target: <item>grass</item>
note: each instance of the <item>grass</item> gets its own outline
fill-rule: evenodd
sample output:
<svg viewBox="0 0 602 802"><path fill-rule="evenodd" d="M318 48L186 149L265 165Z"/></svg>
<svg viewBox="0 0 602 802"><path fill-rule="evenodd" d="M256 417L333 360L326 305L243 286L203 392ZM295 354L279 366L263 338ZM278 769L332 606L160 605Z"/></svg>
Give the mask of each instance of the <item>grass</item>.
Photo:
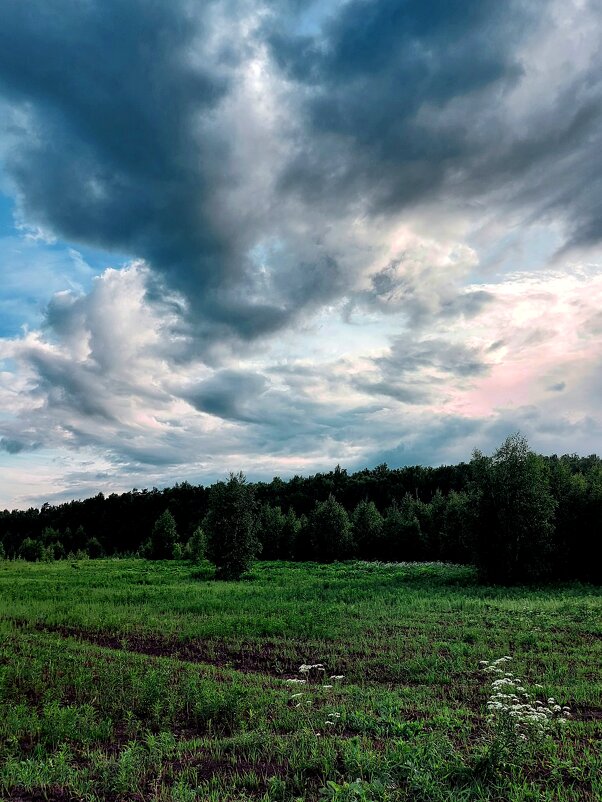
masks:
<svg viewBox="0 0 602 802"><path fill-rule="evenodd" d="M360 563L331 565L259 563L243 582L216 583L209 568L193 569L184 563L135 560L103 560L42 564L0 561L0 797L13 800L267 800L480 801L559 800L602 800L602 588L578 585L532 589L479 587L470 568L432 564L386 566ZM552 697L571 707L573 718L544 742L501 754L495 734L486 721L487 684L479 670L479 660L493 660L507 653L513 656L512 670L529 684L542 683L541 698ZM324 690L322 683L290 684L302 663L317 663L345 679Z"/></svg>

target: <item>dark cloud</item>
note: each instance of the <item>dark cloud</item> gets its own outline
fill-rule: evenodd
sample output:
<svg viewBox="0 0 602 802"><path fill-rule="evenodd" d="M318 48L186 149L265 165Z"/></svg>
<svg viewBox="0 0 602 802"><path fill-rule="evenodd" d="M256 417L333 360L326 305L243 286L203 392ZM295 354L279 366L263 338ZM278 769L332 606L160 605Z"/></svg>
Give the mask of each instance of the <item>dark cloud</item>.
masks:
<svg viewBox="0 0 602 802"><path fill-rule="evenodd" d="M227 137L214 134L204 125L228 89L228 71L243 52L203 53L203 44L212 34L214 3L195 7L183 0L168 3L119 0L80 2L65 0L51 6L41 0L26 4L9 0L0 7L0 88L26 111L26 118L7 160L7 168L18 189L24 217L72 241L83 242L145 259L185 295L192 312L220 329L240 329L244 337L281 326L280 311L268 305L238 304L224 295L224 288L242 279L245 265L229 231L220 230L211 201L227 158Z"/></svg>
<svg viewBox="0 0 602 802"><path fill-rule="evenodd" d="M497 193L499 203L527 203L531 213L560 214L571 224L570 242L594 242L599 232L602 182L595 153L600 141L600 79L596 64L578 77L580 92L569 81L538 115L513 116L504 105L506 94L526 78L523 47L555 23L550 0L537 8L525 1L359 0L319 8L284 2L266 8L258 3L231 0L201 4L136 0L61 0L57 2L6 0L0 7L0 88L16 111L6 165L19 194L23 217L71 240L146 259L158 275L185 298L183 305L197 350L234 335L243 340L273 333L295 319L299 312L335 300L353 290L354 257L345 241L348 218L356 214L395 215L408 205L434 198L460 204ZM243 94L251 60L265 57L266 42L274 62L262 64L265 76L287 76L286 88L264 87L260 102L274 105L270 112L257 112L257 96ZM489 299L482 291L446 299L439 311L445 315L472 315ZM382 299L383 289L376 278L372 296ZM254 128L253 113L265 127Z"/></svg>
<svg viewBox="0 0 602 802"><path fill-rule="evenodd" d="M372 381L359 377L353 383L356 388L361 391L371 395L382 396L386 396L405 404L416 405L427 403L432 398L432 387L427 386L425 382L421 382L414 379L408 381L408 384L404 384L403 381L396 380L384 381Z"/></svg>
<svg viewBox="0 0 602 802"><path fill-rule="evenodd" d="M286 181L310 197L316 197L327 180L351 192L368 193L377 206L396 206L437 192L447 174L470 166L478 156L472 134L473 120L446 120L441 116L421 119L420 112L426 108L442 111L452 100L477 95L487 89L491 99L519 79L523 71L516 55L517 45L534 25L528 4L517 2L501 4L491 0L472 0L461 4L432 0L384 0L355 0L344 4L315 37L301 36L283 27L269 37L277 61L290 76L309 88L307 111L314 137L337 136L337 147L344 146L353 157L345 164L338 158L331 169L324 171L324 159L332 156L326 140L319 149L313 140L301 151L287 173ZM480 101L475 98L475 111Z"/></svg>
<svg viewBox="0 0 602 802"><path fill-rule="evenodd" d="M445 416L429 422L429 426L408 428L397 436L397 445L376 452L367 459L366 464L370 467L385 463L392 468L413 465L428 465L433 466L465 460L482 436L482 432L486 427L486 422L482 420L452 416Z"/></svg>
<svg viewBox="0 0 602 802"><path fill-rule="evenodd" d="M488 372L488 364L483 361L479 349L459 343L451 343L445 340L436 338L419 341L415 341L407 337L399 337L394 340L388 355L374 359L375 364L386 374L394 376L419 376L422 370L462 378L482 376Z"/></svg>
<svg viewBox="0 0 602 802"><path fill-rule="evenodd" d="M223 370L217 372L211 377L190 391L186 393L186 398L198 410L227 420L244 421L257 421L257 399L267 388L267 380L259 374L245 371ZM255 411L251 412L252 407Z"/></svg>
<svg viewBox="0 0 602 802"><path fill-rule="evenodd" d="M24 450L28 449L27 444L17 439L2 437L0 440L0 450L6 452L10 454L15 454L19 453Z"/></svg>
<svg viewBox="0 0 602 802"><path fill-rule="evenodd" d="M386 356L373 358L372 362L377 371L377 378L371 375L365 376L356 376L353 380L354 387L362 392L372 395L390 397L403 404L416 405L427 404L448 391L452 386L463 385L468 381L484 375L489 371L489 366L483 359L479 349L434 338L426 340L414 340L408 336L395 338Z"/></svg>
<svg viewBox="0 0 602 802"><path fill-rule="evenodd" d="M313 202L332 196L354 203L360 198L375 212L392 213L410 204L436 199L456 206L488 197L510 214L520 207L524 218L534 221L559 219L566 223L567 246L594 244L602 238L602 169L597 155L602 138L602 73L599 60L599 10L595 0L573 9L572 24L589 19L597 41L590 63L577 65L582 53L569 37L558 7L550 0L536 6L523 0L501 3L490 0L451 3L440 0L354 0L342 4L313 36L298 34L294 27L281 21L271 30L270 41L277 62L302 88L310 135L283 176L283 185ZM509 93L531 78L529 70L538 69L544 77L547 64L529 64L528 54L546 36L558 36L557 48L576 47L563 63L576 65L551 78L546 86L533 85L531 103L518 110L505 106Z"/></svg>
<svg viewBox="0 0 602 802"><path fill-rule="evenodd" d="M0 7L0 89L17 110L6 165L19 194L22 217L73 242L81 242L147 260L159 276L184 297L188 323L197 351L234 335L246 341L275 331L287 324L302 309L338 296L346 284L335 258L319 246L277 232L290 224L279 219L279 197L262 198L248 174L249 161L237 155L247 135L236 116L248 113L237 94L244 82L245 64L262 44L235 24L238 17L253 17L253 4L241 2L194 4L181 0L167 3L138 0L89 1L61 0L51 8L42 0L34 0L26 6L16 0L9 0ZM270 266L258 266L250 252L274 235L280 244ZM267 170L278 172L266 149ZM259 132L257 147L269 147ZM262 155L250 150L249 159Z"/></svg>
<svg viewBox="0 0 602 802"><path fill-rule="evenodd" d="M25 5L15 0L6 0L0 12L0 80L5 92L33 107L35 136L27 129L8 166L21 191L26 214L69 238L148 257L161 263L176 262L193 255L203 264L218 248L218 244L198 222L206 178L199 164L216 154L206 153L192 137L193 114L213 107L225 89L224 81L204 66L192 67L185 57L195 35L201 34L199 21L186 13L186 4L115 0L82 3L66 0L52 6L35 0Z"/></svg>

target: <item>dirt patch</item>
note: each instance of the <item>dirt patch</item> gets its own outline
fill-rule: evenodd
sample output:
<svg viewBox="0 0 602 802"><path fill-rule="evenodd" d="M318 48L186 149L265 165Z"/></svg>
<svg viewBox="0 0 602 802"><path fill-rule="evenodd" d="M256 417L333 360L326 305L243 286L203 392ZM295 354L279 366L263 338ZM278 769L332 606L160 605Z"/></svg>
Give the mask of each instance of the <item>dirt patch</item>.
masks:
<svg viewBox="0 0 602 802"><path fill-rule="evenodd" d="M585 721L602 721L602 707L578 703L569 704L569 706L575 719Z"/></svg>
<svg viewBox="0 0 602 802"><path fill-rule="evenodd" d="M45 790L39 790L29 791L19 788L13 790L5 799L11 802L72 802L75 800L80 800L81 796L74 795L71 791L58 787Z"/></svg>
<svg viewBox="0 0 602 802"><path fill-rule="evenodd" d="M342 674L350 680L362 656L357 650L350 649L329 655L321 654L321 648L315 644L300 642L296 651L299 656L291 657L288 643L289 654L284 654L283 644L275 641L264 641L260 643L237 643L231 644L215 639L193 639L185 641L152 633L139 633L117 634L104 631L87 630L76 626L36 623L23 619L11 619L16 626L31 631L58 635L109 649L143 654L153 657L165 657L193 663L202 663L222 668L232 669L245 673L255 673L282 679L299 677L298 668L308 654L317 662L323 662L326 667L326 673ZM373 657L382 659L364 665L361 680L378 684L417 684L400 677L398 670L391 666L388 652L382 645L374 644ZM331 651L327 645L326 652Z"/></svg>
<svg viewBox="0 0 602 802"><path fill-rule="evenodd" d="M12 791L9 796L2 798L9 802L80 802L84 797L75 793L70 790L57 787L44 790L37 790L29 791L17 788ZM104 799L108 802L143 802L154 797L149 791L149 794L137 793L113 794L105 795Z"/></svg>
<svg viewBox="0 0 602 802"><path fill-rule="evenodd" d="M237 759L235 763L222 758L212 758L205 755L192 754L177 759L166 764L171 774L176 775L186 769L193 769L199 782L208 782L215 776L231 778L244 775L252 772L264 780L274 777L286 778L290 771L287 765L279 764L272 761L264 760L253 762Z"/></svg>
<svg viewBox="0 0 602 802"><path fill-rule="evenodd" d="M17 620L13 620L15 624L38 632L56 634L109 649L132 652L157 657L166 657L188 662L203 663L225 668L230 668L247 673L258 673L281 677L296 675L299 662L282 656L278 644L271 642L263 642L259 651L254 643L247 646L232 646L216 640L193 640L187 641L146 633L140 633L121 635L63 625L51 625Z"/></svg>

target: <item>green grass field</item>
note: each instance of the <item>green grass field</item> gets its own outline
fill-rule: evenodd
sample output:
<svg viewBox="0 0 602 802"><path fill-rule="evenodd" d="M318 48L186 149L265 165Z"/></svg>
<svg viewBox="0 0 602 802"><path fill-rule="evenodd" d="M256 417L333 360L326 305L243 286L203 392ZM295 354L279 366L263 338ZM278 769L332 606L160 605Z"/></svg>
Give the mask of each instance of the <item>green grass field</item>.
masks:
<svg viewBox="0 0 602 802"><path fill-rule="evenodd" d="M14 800L367 800L482 800L602 800L602 588L579 585L534 589L481 587L470 568L438 565L314 564L258 563L245 582L215 582L209 568L195 569L184 563L130 560L41 563L0 562L0 798ZM564 727L554 726L548 738L501 752L486 719L488 687L478 661L512 655L511 669L544 699L550 696L571 707L572 717ZM301 663L323 663L325 681L294 684Z"/></svg>

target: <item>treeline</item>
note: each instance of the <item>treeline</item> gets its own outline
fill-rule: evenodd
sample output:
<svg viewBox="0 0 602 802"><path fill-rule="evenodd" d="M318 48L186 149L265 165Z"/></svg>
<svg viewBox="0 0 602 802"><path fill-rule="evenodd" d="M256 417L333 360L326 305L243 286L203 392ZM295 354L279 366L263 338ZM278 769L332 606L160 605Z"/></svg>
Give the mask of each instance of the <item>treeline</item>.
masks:
<svg viewBox="0 0 602 802"><path fill-rule="evenodd" d="M435 468L415 467L391 469L384 465L350 474L339 467L328 473L244 485L244 496L237 496L237 513L226 520L223 510L230 503L227 491L233 479L206 488L183 483L164 490L139 490L23 511L0 512L0 556L33 560L135 554L152 558L187 557L195 560L206 551L208 530L215 554L231 538L236 552L236 538L245 529L247 561L258 553L263 559L332 561L353 558L388 561L437 560L476 564L483 579L495 582L519 582L569 578L600 583L602 576L602 460L596 456L582 458L575 455L545 457L532 453L521 435L513 435L490 457L476 451L470 463Z"/></svg>

